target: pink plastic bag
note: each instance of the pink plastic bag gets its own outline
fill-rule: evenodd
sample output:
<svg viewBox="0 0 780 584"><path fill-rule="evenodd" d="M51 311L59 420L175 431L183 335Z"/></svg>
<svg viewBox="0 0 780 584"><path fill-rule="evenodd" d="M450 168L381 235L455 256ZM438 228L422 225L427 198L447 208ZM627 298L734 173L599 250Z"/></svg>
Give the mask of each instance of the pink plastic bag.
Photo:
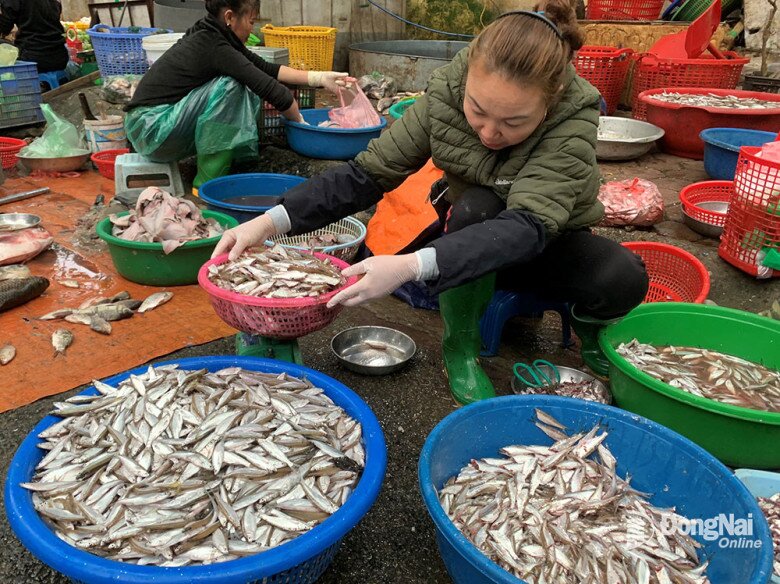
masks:
<svg viewBox="0 0 780 584"><path fill-rule="evenodd" d="M342 128L360 128L378 126L381 122L379 115L374 109L371 103L360 88L355 78L345 77L347 87L339 87L339 95L341 107L332 109L329 113L329 117L332 122Z"/></svg>
<svg viewBox="0 0 780 584"><path fill-rule="evenodd" d="M605 207L605 217L601 224L607 226L636 226L645 227L650 226L663 220L664 210L663 197L654 183L642 179L636 178L632 180L609 182L601 186L598 198Z"/></svg>
<svg viewBox="0 0 780 584"><path fill-rule="evenodd" d="M763 145L761 149L755 156L762 158L775 163L780 163L780 138L776 141L767 143Z"/></svg>

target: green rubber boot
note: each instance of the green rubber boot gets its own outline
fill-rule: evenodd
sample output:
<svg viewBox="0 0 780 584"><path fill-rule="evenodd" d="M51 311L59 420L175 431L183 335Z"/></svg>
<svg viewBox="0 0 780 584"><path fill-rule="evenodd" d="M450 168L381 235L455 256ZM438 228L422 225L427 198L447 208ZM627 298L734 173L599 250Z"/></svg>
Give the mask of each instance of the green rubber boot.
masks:
<svg viewBox="0 0 780 584"><path fill-rule="evenodd" d="M584 315L578 315L575 310L576 306L572 306L571 310L572 322L572 327L579 338L581 342L581 355L585 363L591 370L600 375L607 376L609 371L609 362L600 348L598 340L598 335L602 328L609 325L620 321L622 317L605 320L595 318Z"/></svg>
<svg viewBox="0 0 780 584"><path fill-rule="evenodd" d="M480 320L492 297L495 285L495 274L490 274L467 284L442 292L439 296L440 313L444 323L444 334L442 348L446 371L452 395L457 402L464 405L495 396L495 391L491 381L479 364L477 359L481 349Z"/></svg>
<svg viewBox="0 0 780 584"><path fill-rule="evenodd" d="M193 192L197 195L197 191L202 184L212 179L227 175L230 172L233 155L232 150L226 150L211 154L199 154L197 157L197 165L198 171L193 183Z"/></svg>

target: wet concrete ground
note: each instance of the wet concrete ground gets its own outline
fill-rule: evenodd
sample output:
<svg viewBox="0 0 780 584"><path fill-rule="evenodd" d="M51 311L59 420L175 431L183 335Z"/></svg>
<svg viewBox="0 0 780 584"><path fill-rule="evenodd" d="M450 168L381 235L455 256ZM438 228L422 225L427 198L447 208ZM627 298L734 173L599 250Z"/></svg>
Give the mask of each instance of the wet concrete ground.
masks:
<svg viewBox="0 0 780 584"><path fill-rule="evenodd" d="M440 342L442 326L438 313L413 309L391 297L344 311L332 326L300 340L305 364L338 379L358 393L375 412L383 428L388 447L387 476L380 496L364 520L345 538L336 559L320 581L329 584L355 584L393 582L420 583L450 582L435 545L433 526L420 497L417 482L417 460L426 436L442 418L455 409L442 369ZM780 282L759 282L719 260L715 241L699 238L681 225L677 193L685 184L706 179L701 162L652 153L636 162L602 165L605 180L639 177L655 181L665 198L667 222L656 230L597 229L602 234L621 241L636 240L662 241L683 247L701 259L712 275L711 299L718 304L757 312L767 308L780 293ZM411 335L420 349L408 367L394 376L374 378L360 376L340 368L330 352L330 338L339 331L352 325L377 324L394 327ZM577 367L583 366L576 349L561 349L559 316L549 312L542 321L518 318L507 324L499 356L482 361L501 394L509 393L512 363L542 357L559 364ZM59 584L67 581L33 558L15 539L3 514L0 520L0 583ZM4 477L10 460L20 441L51 408L52 403L74 392L49 398L0 416L0 471ZM332 163L308 161L280 148L267 148L262 152L259 164L242 167L242 171L287 172L308 176ZM187 348L168 356L164 360L193 356L233 354L233 337L200 346Z"/></svg>

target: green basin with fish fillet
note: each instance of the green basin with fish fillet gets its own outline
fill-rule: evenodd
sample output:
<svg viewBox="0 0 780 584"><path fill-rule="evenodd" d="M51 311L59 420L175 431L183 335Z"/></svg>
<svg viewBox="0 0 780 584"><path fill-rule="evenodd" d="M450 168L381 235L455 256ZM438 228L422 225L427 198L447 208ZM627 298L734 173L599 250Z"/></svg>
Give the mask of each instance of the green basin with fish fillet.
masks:
<svg viewBox="0 0 780 584"><path fill-rule="evenodd" d="M138 242L122 239L111 235L111 220L107 217L96 224L96 231L99 237L107 243L116 270L123 278L136 283L154 286L171 286L196 284L199 269L209 259L221 236L186 242L169 254L165 254L161 243L151 242ZM214 218L225 230L238 225L238 220L228 215L214 211L202 210L202 214L205 219ZM128 213L119 213L122 217Z"/></svg>
<svg viewBox="0 0 780 584"><path fill-rule="evenodd" d="M620 321L603 329L599 338L600 345L610 363L610 382L615 405L658 422L696 442L727 465L757 468L780 468L780 413L755 410L722 403L685 392L646 374L617 353L617 347L636 338L643 343L704 348L746 359L772 369L780 369L780 322L743 311L708 305L680 303L650 303L639 306Z"/></svg>

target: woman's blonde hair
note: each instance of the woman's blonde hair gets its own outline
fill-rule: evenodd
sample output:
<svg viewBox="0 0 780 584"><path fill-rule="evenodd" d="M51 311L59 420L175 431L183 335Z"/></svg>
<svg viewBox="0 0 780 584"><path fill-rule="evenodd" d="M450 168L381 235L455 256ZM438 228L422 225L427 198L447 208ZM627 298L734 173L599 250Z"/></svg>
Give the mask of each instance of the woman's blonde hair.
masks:
<svg viewBox="0 0 780 584"><path fill-rule="evenodd" d="M472 43L469 59L470 64L479 61L487 70L523 84L535 85L541 88L547 101L552 103L558 95L564 73L574 54L583 44L583 35L579 28L573 6L566 0L548 0L534 7L535 15L522 11L508 13L499 17L486 27Z"/></svg>

